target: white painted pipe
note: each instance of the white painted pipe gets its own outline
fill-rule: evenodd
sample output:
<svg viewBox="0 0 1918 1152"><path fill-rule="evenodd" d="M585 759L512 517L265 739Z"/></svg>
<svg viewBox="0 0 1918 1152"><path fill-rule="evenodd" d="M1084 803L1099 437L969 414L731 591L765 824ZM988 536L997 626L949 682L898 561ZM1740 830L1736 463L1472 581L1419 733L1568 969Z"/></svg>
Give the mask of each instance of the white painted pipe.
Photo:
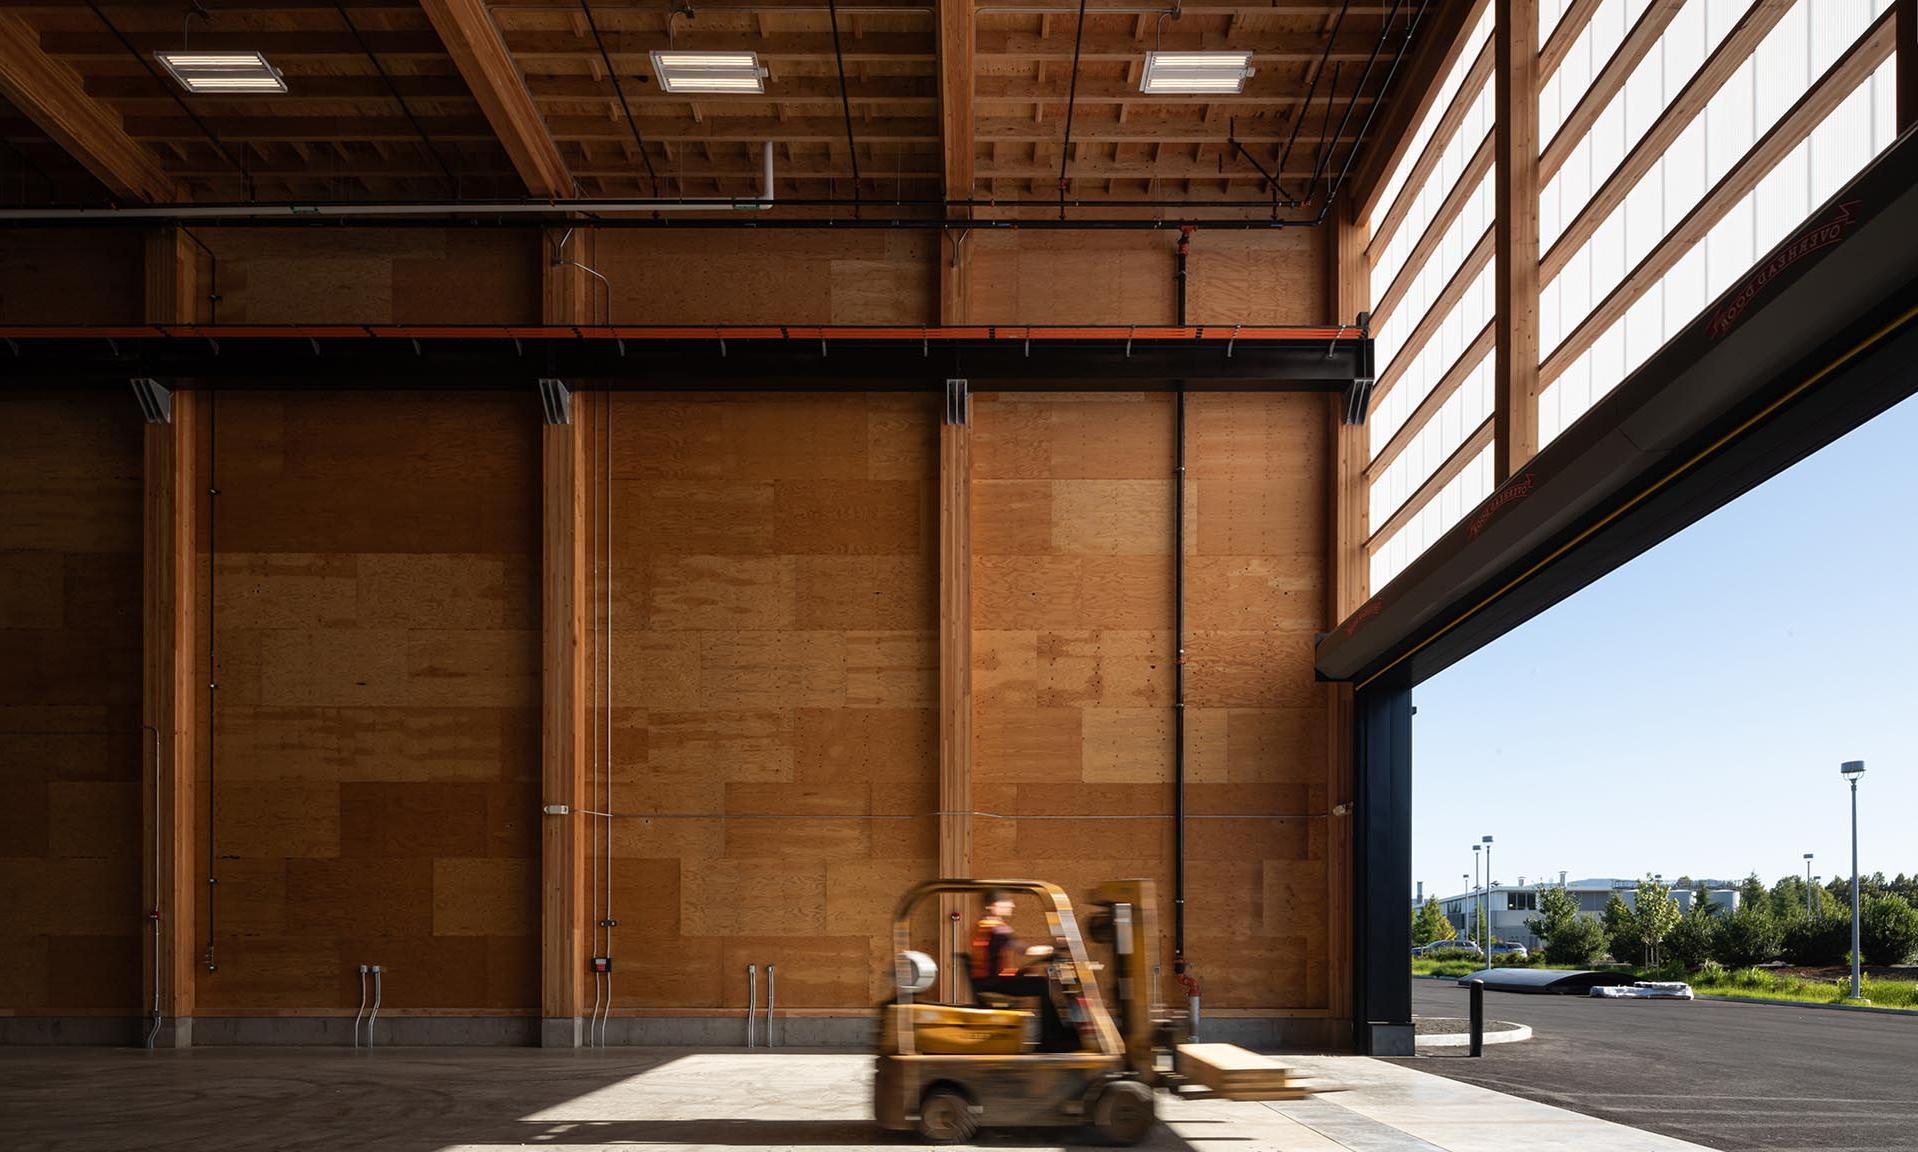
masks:
<svg viewBox="0 0 1918 1152"><path fill-rule="evenodd" d="M367 1046L369 1050L375 1046L374 1030L382 996L382 966L373 964L370 969L373 982L373 1001L367 1021Z"/></svg>
<svg viewBox="0 0 1918 1152"><path fill-rule="evenodd" d="M606 1044L606 1039L613 1003L613 973L609 970L606 974L606 987L607 991L606 1004L601 1016L599 1031L599 1046L603 1048Z"/></svg>
<svg viewBox="0 0 1918 1152"><path fill-rule="evenodd" d="M757 1010L757 979L758 969L756 964L748 964L747 969L749 988L749 1002L746 1020L746 1045L749 1049L755 1046L755 1022Z"/></svg>
<svg viewBox="0 0 1918 1152"><path fill-rule="evenodd" d="M774 1046L773 1017L775 1008L776 989L775 984L775 973L776 965L770 963L766 966L767 982L767 1002L765 1018L765 1046L769 1048Z"/></svg>
<svg viewBox="0 0 1918 1152"><path fill-rule="evenodd" d="M723 211L765 211L774 204L773 144L769 141L762 144L762 188L759 196L667 199L584 199L545 201L517 200L472 200L435 202L289 203L207 205L175 204L119 208L0 208L0 221L44 222L67 221L230 219L289 219L422 216L471 217L568 212L599 215L658 212Z"/></svg>
<svg viewBox="0 0 1918 1152"><path fill-rule="evenodd" d="M353 1027L353 1046L357 1049L360 1045L360 1030L367 1006L369 966L362 964L357 967L360 980L360 1001Z"/></svg>
<svg viewBox="0 0 1918 1152"><path fill-rule="evenodd" d="M1195 1040L1199 1038L1201 1015L1201 997L1195 994L1188 997L1189 1027L1189 1038Z"/></svg>

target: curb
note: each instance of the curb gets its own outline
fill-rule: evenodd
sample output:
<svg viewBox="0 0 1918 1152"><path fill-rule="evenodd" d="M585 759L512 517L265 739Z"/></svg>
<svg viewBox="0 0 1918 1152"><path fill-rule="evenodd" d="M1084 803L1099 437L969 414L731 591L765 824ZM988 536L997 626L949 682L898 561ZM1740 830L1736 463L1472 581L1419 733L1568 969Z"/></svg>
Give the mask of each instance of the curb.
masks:
<svg viewBox="0 0 1918 1152"><path fill-rule="evenodd" d="M1901 1016L1918 1019L1918 1009L1910 1009L1830 1003L1822 1003L1695 993L1694 1000L1750 1004L1787 1008L1798 1008Z"/></svg>
<svg viewBox="0 0 1918 1152"><path fill-rule="evenodd" d="M1467 1032L1415 1036L1415 1049L1432 1048L1469 1047L1471 1035ZM1484 1032L1483 1043L1487 1045L1518 1042L1531 1039L1534 1031L1528 1026L1520 1024L1513 1028Z"/></svg>

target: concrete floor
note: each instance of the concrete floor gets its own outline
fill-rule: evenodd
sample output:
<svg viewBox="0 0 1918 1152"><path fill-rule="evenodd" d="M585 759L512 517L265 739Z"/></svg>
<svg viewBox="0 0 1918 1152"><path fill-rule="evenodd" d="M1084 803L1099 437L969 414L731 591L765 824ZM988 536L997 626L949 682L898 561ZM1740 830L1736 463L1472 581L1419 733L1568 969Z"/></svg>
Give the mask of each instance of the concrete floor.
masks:
<svg viewBox="0 0 1918 1152"><path fill-rule="evenodd" d="M853 1150L913 1146L911 1138L877 1132L870 1124L870 1058L858 1054L637 1049L574 1052L395 1048L372 1053L311 1049L193 1050L155 1055L111 1049L0 1049L0 1148L12 1152L122 1152L176 1149L197 1152L349 1152L471 1152L516 1147ZM1297 1102L1164 1101L1162 1124L1142 1147L1169 1152L1509 1152L1512 1148L1621 1152L1674 1152L1694 1145L1386 1063L1348 1056L1292 1061L1313 1075L1347 1090ZM1085 1141L1057 1130L993 1131L981 1146L998 1150L1084 1147Z"/></svg>
<svg viewBox="0 0 1918 1152"><path fill-rule="evenodd" d="M1918 1152L1918 1094L1913 1087L1913 1071L1918 1068L1918 1017L1766 1004L1602 999L1487 993L1486 1014L1525 1022L1534 1028L1534 1040L1487 1049L1482 1059L1435 1055L1405 1062L1408 1066L1733 1152ZM1431 1015L1462 1015L1467 1011L1468 993L1451 982L1414 981L1414 1012Z"/></svg>

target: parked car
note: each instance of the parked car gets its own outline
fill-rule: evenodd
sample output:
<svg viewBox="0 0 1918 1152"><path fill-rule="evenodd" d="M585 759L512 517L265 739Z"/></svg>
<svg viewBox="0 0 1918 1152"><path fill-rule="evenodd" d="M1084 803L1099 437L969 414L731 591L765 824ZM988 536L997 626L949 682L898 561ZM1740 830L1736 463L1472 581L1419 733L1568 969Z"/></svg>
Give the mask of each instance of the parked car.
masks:
<svg viewBox="0 0 1918 1152"><path fill-rule="evenodd" d="M1493 943L1491 950L1491 954L1494 960L1503 959L1517 961L1525 961L1529 959L1529 951L1525 946L1512 943Z"/></svg>
<svg viewBox="0 0 1918 1152"><path fill-rule="evenodd" d="M1440 958L1448 956L1465 956L1478 957L1484 954L1477 943L1470 940L1456 938L1434 942L1414 951L1418 955L1429 958Z"/></svg>

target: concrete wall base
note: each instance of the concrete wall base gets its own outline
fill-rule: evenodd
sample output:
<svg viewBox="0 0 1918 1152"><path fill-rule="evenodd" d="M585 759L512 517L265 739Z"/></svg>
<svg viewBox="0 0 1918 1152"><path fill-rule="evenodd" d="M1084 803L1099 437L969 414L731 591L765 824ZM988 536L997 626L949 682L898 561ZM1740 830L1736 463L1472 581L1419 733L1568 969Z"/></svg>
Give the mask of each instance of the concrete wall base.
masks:
<svg viewBox="0 0 1918 1152"><path fill-rule="evenodd" d="M535 1046L541 1038L541 1021L522 1017L444 1017L380 1017L372 1028L375 1046ZM354 1017L199 1017L194 1023L194 1043L204 1046L301 1045L351 1047L353 1043ZM363 1023L360 1036L363 1044L367 1033Z"/></svg>
<svg viewBox="0 0 1918 1152"><path fill-rule="evenodd" d="M1302 1048L1348 1052L1351 1048L1349 1022L1320 1018L1247 1018L1202 1016L1198 1039L1202 1042L1232 1043L1250 1049Z"/></svg>
<svg viewBox="0 0 1918 1152"><path fill-rule="evenodd" d="M143 1044L147 1020L138 1018L116 1017L49 1016L45 1017L0 1017L0 1046L31 1045L131 1046Z"/></svg>
<svg viewBox="0 0 1918 1152"><path fill-rule="evenodd" d="M603 1022L607 1046L742 1047L748 1042L744 1018L682 1017L615 1017ZM756 1047L782 1047L870 1049L875 1039L876 1019L867 1016L778 1018L769 1023L762 1017L755 1021L753 1041Z"/></svg>
<svg viewBox="0 0 1918 1152"><path fill-rule="evenodd" d="M1372 1023L1367 1026L1367 1045L1366 1054L1377 1057L1414 1056L1416 1051L1414 1026L1410 1024L1388 1024Z"/></svg>
<svg viewBox="0 0 1918 1152"><path fill-rule="evenodd" d="M591 1043L589 1023L580 1018L382 1016L374 1026L376 1046L528 1046L574 1049ZM204 1046L353 1046L353 1017L228 1017L165 1018L155 1044L159 1049ZM1200 1038L1258 1049L1306 1049L1350 1051L1353 1037L1348 1021L1317 1018L1213 1018L1202 1019ZM613 1017L603 1022L607 1046L738 1048L746 1045L745 1021L738 1017ZM0 1045L142 1046L149 1022L141 1017L0 1017ZM754 1026L755 1047L870 1049L875 1041L876 1018L866 1014L835 1017L758 1018ZM1414 1047L1410 1026L1370 1025L1366 1035L1373 1055L1411 1055Z"/></svg>
<svg viewBox="0 0 1918 1152"><path fill-rule="evenodd" d="M584 1040L583 1020L579 1017L542 1018L540 1029L540 1046L547 1048L579 1048Z"/></svg>

